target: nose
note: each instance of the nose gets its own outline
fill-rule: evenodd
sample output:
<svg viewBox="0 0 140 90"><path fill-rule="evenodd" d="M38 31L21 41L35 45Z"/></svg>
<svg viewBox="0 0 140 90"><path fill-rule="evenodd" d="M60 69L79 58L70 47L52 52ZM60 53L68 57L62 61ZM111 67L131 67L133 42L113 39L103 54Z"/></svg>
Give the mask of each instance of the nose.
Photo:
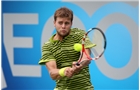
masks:
<svg viewBox="0 0 140 90"><path fill-rule="evenodd" d="M63 23L62 26L62 28L65 28L66 25Z"/></svg>

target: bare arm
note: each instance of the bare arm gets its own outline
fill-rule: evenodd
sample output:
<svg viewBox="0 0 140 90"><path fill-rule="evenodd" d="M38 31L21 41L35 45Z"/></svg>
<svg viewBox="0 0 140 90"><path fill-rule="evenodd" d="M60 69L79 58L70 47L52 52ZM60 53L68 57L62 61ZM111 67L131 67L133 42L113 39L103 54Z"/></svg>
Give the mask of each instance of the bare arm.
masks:
<svg viewBox="0 0 140 90"><path fill-rule="evenodd" d="M56 61L50 61L46 63L46 66L52 79L55 80L57 80L61 78L60 74L59 76L59 70L61 69L57 69ZM65 74L65 76L70 77L74 76L73 75L73 69L70 67L66 67Z"/></svg>
<svg viewBox="0 0 140 90"><path fill-rule="evenodd" d="M55 80L62 78L61 77L59 74L59 69L57 69L56 61L50 61L46 63L46 66L52 79Z"/></svg>

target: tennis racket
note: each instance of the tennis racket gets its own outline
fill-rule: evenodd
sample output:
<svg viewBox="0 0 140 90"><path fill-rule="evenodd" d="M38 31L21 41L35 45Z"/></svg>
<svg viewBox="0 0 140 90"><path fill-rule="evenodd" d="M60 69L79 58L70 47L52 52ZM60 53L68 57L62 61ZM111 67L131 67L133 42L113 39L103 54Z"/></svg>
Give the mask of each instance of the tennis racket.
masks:
<svg viewBox="0 0 140 90"><path fill-rule="evenodd" d="M96 28L92 28L87 31L84 35L82 39L82 47L81 54L78 61L76 65L80 66L78 65L82 64L85 65L89 64L91 60L97 60L104 54L106 47L107 44L105 35L101 29L94 27ZM90 38L90 42L92 43L90 46L90 56L87 54L85 50L86 49L85 45L86 47L86 42L88 39L88 42ZM88 59L87 60L83 60L82 58L84 54L85 54L85 55Z"/></svg>

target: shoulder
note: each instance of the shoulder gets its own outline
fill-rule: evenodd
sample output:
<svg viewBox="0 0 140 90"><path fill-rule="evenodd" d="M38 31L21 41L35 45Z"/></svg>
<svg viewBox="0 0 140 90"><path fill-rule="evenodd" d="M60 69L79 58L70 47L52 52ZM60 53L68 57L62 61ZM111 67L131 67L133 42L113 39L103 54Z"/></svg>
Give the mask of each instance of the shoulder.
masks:
<svg viewBox="0 0 140 90"><path fill-rule="evenodd" d="M46 49L49 50L52 46L52 42L50 41L48 41L44 43L42 47L42 49Z"/></svg>
<svg viewBox="0 0 140 90"><path fill-rule="evenodd" d="M76 32L81 31L85 31L79 28L71 28L71 31L75 31Z"/></svg>
<svg viewBox="0 0 140 90"><path fill-rule="evenodd" d="M49 41L48 41L44 43L44 45L48 45L52 43Z"/></svg>
<svg viewBox="0 0 140 90"><path fill-rule="evenodd" d="M55 36L53 35L42 45L44 46L48 46L48 47L52 46L53 42L52 38Z"/></svg>
<svg viewBox="0 0 140 90"><path fill-rule="evenodd" d="M81 35L85 34L85 30L84 30L77 28L71 28L71 32L73 32L73 34L83 34Z"/></svg>

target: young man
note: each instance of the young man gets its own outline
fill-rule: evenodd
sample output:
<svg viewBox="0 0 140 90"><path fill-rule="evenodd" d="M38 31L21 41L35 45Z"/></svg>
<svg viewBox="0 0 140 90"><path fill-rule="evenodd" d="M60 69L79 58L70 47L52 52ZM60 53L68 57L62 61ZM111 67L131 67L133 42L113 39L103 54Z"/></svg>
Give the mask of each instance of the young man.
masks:
<svg viewBox="0 0 140 90"><path fill-rule="evenodd" d="M90 81L89 66L83 67L82 65L78 66L77 67L76 62L79 58L80 54L81 53L74 50L73 45L76 43L81 43L81 40L85 32L83 31L85 30L80 30L76 28L73 28L71 29L73 18L73 12L69 9L65 7L62 7L57 10L54 15L54 25L57 31L57 33L50 38L50 40L45 43L42 48L42 57L40 61L39 62L40 65L46 65L47 68L52 79L55 80L56 80L56 86L55 90L93 90L93 87ZM85 47L86 46L87 48L91 43L87 39ZM90 53L89 49L86 49L86 51L89 55ZM87 59L84 55L83 59Z"/></svg>

